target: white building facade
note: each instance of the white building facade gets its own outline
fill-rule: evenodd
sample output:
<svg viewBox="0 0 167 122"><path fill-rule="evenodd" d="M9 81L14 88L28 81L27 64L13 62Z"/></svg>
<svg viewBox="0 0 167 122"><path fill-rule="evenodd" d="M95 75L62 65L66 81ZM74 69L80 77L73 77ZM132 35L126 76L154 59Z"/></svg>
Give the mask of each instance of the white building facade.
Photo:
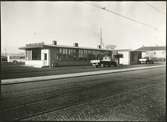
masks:
<svg viewBox="0 0 167 122"><path fill-rule="evenodd" d="M142 53L142 58L147 57L154 59L158 61L158 60L161 61L166 61L166 47L164 46L158 46L146 47L144 46L138 49L137 50L137 51L141 51Z"/></svg>
<svg viewBox="0 0 167 122"><path fill-rule="evenodd" d="M120 64L129 65L130 63L130 50L119 50L118 53L123 55L122 59L121 57L119 62Z"/></svg>
<svg viewBox="0 0 167 122"><path fill-rule="evenodd" d="M120 49L122 50L118 50L118 54L122 54L123 57L119 59L119 64L128 65L135 64L139 64L139 60L141 57L141 52L139 51L133 51L129 49Z"/></svg>

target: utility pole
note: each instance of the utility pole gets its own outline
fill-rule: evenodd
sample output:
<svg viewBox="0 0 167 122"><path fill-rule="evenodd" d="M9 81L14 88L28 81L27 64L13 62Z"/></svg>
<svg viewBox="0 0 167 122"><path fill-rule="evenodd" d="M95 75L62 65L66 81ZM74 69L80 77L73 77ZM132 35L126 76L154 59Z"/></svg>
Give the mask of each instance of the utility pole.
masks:
<svg viewBox="0 0 167 122"><path fill-rule="evenodd" d="M100 46L102 49L102 28L100 26Z"/></svg>
<svg viewBox="0 0 167 122"><path fill-rule="evenodd" d="M102 28L100 26L100 47L103 48L104 44L103 43L102 32Z"/></svg>
<svg viewBox="0 0 167 122"><path fill-rule="evenodd" d="M7 56L7 52L5 47L5 49L4 52L5 50L4 55Z"/></svg>

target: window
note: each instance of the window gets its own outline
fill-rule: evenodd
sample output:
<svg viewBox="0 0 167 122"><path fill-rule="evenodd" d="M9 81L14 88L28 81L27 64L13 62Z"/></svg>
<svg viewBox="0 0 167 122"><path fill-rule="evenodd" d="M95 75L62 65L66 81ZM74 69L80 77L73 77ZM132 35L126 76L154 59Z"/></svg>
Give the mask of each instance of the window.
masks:
<svg viewBox="0 0 167 122"><path fill-rule="evenodd" d="M62 51L62 48L59 48L59 52L61 55Z"/></svg>
<svg viewBox="0 0 167 122"><path fill-rule="evenodd" d="M41 60L41 49L32 49L32 54L31 52L32 60Z"/></svg>
<svg viewBox="0 0 167 122"><path fill-rule="evenodd" d="M67 52L67 54L70 55L70 49L68 47Z"/></svg>
<svg viewBox="0 0 167 122"><path fill-rule="evenodd" d="M87 56L88 55L88 51L86 49L84 52L84 56Z"/></svg>
<svg viewBox="0 0 167 122"><path fill-rule="evenodd" d="M26 50L26 60L32 60L32 50Z"/></svg>
<svg viewBox="0 0 167 122"><path fill-rule="evenodd" d="M82 57L83 57L84 53L83 55L83 50L81 48L79 51L79 56Z"/></svg>
<svg viewBox="0 0 167 122"><path fill-rule="evenodd" d="M71 55L71 49L68 49L68 54Z"/></svg>
<svg viewBox="0 0 167 122"><path fill-rule="evenodd" d="M70 49L70 55L72 55L72 49Z"/></svg>
<svg viewBox="0 0 167 122"><path fill-rule="evenodd" d="M66 49L64 48L62 48L63 52L63 54L66 54Z"/></svg>
<svg viewBox="0 0 167 122"><path fill-rule="evenodd" d="M68 52L67 49L65 49L65 53L67 56Z"/></svg>

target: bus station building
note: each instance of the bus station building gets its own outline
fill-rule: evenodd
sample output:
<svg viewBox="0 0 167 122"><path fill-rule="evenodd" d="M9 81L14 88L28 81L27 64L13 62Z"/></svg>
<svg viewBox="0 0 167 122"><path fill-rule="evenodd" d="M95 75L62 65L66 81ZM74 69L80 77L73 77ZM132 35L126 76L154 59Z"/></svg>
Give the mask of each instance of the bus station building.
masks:
<svg viewBox="0 0 167 122"><path fill-rule="evenodd" d="M58 66L77 65L90 65L90 60L96 59L100 59L104 56L106 55L110 56L114 58L114 55L112 54L116 54L115 50L100 49L92 48L87 48L79 47L78 43L74 43L74 45L72 46L67 46L57 45L57 41L53 41L53 43L49 45L47 45L43 43L36 43L28 44L24 47L19 48L25 50L26 56L26 58L25 65L30 66L38 67L51 66Z"/></svg>
<svg viewBox="0 0 167 122"><path fill-rule="evenodd" d="M119 64L129 65L134 64L138 64L139 62L139 58L141 58L141 51L133 51L128 49L114 50L98 48L91 48L79 47L78 43L74 43L74 45L72 46L67 46L57 45L57 42L53 40L52 44L36 43L27 44L25 45L27 46L19 48L25 50L25 57L26 57L25 61L25 65L30 66L39 67L43 67L47 66L52 67L59 66L86 65L90 65L90 60L94 60L101 59L105 56L109 56Z"/></svg>

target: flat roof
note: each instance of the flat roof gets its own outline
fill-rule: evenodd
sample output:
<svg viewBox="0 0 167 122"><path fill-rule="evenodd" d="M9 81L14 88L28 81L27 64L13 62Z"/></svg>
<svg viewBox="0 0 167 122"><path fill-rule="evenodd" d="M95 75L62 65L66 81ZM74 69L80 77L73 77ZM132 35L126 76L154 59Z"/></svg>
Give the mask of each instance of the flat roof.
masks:
<svg viewBox="0 0 167 122"><path fill-rule="evenodd" d="M117 51L133 51L130 49L117 49Z"/></svg>
<svg viewBox="0 0 167 122"><path fill-rule="evenodd" d="M138 51L145 51L158 50L166 50L166 47L164 46L145 46L141 47L135 50Z"/></svg>
<svg viewBox="0 0 167 122"><path fill-rule="evenodd" d="M81 47L68 46L60 45L47 45L45 44L41 45L43 44L36 45L38 44L34 45L33 44L28 46L18 48L20 49L24 49L24 50L28 49L41 48L39 49L46 48L57 48L55 47L62 48L67 48L78 49L82 49L95 50L109 51L113 51L114 50L104 49L93 48ZM115 49L114 51L116 51Z"/></svg>

